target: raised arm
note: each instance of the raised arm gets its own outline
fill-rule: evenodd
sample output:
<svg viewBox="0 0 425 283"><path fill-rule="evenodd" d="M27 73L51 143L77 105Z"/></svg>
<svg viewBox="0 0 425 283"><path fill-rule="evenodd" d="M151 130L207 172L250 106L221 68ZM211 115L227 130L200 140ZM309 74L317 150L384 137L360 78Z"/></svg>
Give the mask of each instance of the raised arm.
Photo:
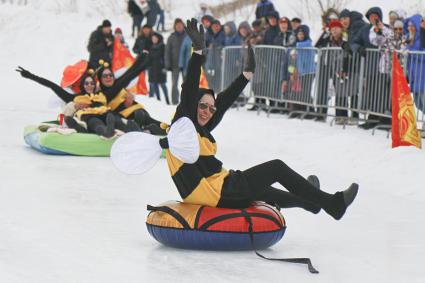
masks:
<svg viewBox="0 0 425 283"><path fill-rule="evenodd" d="M192 19L190 22L188 19L185 29L187 34L192 40L194 51L189 61L186 78L182 86L181 97L180 103L177 107L175 116L173 122L182 116L186 116L196 123L196 117L197 105L199 98L198 94L199 90L199 84L203 57L202 53L205 48L204 30L202 24L198 30L196 19Z"/></svg>
<svg viewBox="0 0 425 283"><path fill-rule="evenodd" d="M22 77L32 80L40 84L49 88L61 99L66 103L68 103L72 101L74 97L74 95L66 91L61 87L55 83L44 78L37 76L33 74L27 70L19 66L17 66L19 67L15 70L20 73Z"/></svg>
<svg viewBox="0 0 425 283"><path fill-rule="evenodd" d="M255 71L256 64L255 59L255 55L252 47L249 43L246 53L246 58L244 66L243 73L239 76L222 92L218 95L215 104L217 110L213 117L207 125L208 129L211 131L217 126L222 119L226 111L229 109L239 96L248 83L252 76Z"/></svg>
<svg viewBox="0 0 425 283"><path fill-rule="evenodd" d="M115 98L115 97L122 89L127 87L133 79L135 79L140 73L146 69L149 63L149 59L148 56L143 53L143 54L139 55L131 67L122 75L118 78L116 80L113 86L109 89L105 91L104 90L105 97L106 96L108 101L110 101Z"/></svg>

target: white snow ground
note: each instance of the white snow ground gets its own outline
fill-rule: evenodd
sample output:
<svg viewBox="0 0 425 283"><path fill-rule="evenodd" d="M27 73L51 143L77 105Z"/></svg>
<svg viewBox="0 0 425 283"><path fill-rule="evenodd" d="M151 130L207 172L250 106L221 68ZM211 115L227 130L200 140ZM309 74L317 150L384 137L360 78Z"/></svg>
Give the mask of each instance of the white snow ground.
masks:
<svg viewBox="0 0 425 283"><path fill-rule="evenodd" d="M86 56L85 45L89 34L104 17L100 15L88 17L80 14L59 14L0 4L0 69L2 90L0 106L0 263L0 282L198 282L385 282L425 282L425 273L422 267L425 254L424 228L425 196L424 183L424 151L413 148L390 149L390 141L379 131L374 137L368 132L353 128L343 129L309 121L289 120L284 116L274 115L270 118L243 110L231 110L214 133L219 145L218 157L223 161L226 168L244 169L269 159L280 158L305 176L313 173L318 175L325 190L332 192L346 188L353 181L360 183L360 191L357 199L341 221L335 221L323 213L312 215L299 209L283 210L289 227L281 242L263 253L269 256L280 257L310 257L321 274L315 275L309 274L304 266L262 260L250 252L210 252L178 250L162 246L149 236L144 224L147 204L156 204L179 197L163 160L151 171L141 176L126 176L117 171L108 158L63 157L42 155L27 147L21 137L24 125L55 118L57 111L46 106L52 94L49 90L21 78L13 69L19 64L42 76L58 80L64 66ZM174 109L145 98L141 99L153 116L168 120ZM112 21L121 25L128 35L129 20L124 16L113 16Z"/></svg>

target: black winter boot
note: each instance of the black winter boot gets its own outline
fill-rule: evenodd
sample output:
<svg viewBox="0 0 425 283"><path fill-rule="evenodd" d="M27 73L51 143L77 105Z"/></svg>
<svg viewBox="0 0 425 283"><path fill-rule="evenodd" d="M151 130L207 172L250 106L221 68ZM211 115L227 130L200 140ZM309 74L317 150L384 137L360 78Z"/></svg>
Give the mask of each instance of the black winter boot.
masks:
<svg viewBox="0 0 425 283"><path fill-rule="evenodd" d="M107 138L114 136L115 132L115 118L113 114L112 113L108 113L106 117L106 127L103 136Z"/></svg>
<svg viewBox="0 0 425 283"><path fill-rule="evenodd" d="M126 127L126 131L124 132L140 132L141 130L141 129L137 124L137 123L132 120L128 120L127 123Z"/></svg>
<svg viewBox="0 0 425 283"><path fill-rule="evenodd" d="M358 188L359 188L358 184L354 183L349 187L349 188L344 191L335 193L332 198L330 202L324 207L324 210L335 219L338 220L342 218L342 217L345 213L347 208L354 200L358 192Z"/></svg>

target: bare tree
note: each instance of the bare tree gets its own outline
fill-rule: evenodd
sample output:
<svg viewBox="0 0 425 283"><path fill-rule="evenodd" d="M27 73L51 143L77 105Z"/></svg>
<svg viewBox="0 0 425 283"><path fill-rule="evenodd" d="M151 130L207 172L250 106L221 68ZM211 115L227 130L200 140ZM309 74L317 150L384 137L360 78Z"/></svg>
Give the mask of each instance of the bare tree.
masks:
<svg viewBox="0 0 425 283"><path fill-rule="evenodd" d="M289 4L297 15L298 17L306 19L308 18L317 17L319 11L321 16L327 12L327 11L332 10L340 11L348 5L352 0L300 0L295 4Z"/></svg>

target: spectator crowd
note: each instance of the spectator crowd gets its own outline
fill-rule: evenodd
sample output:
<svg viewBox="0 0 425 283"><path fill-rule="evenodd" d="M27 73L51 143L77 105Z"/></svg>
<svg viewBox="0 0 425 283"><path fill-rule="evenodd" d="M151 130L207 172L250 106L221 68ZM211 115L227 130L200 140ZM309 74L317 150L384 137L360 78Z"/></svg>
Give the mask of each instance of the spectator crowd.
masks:
<svg viewBox="0 0 425 283"><path fill-rule="evenodd" d="M243 21L238 24L233 21L223 23L212 15L207 4L201 2L199 12L195 16L204 27L207 50L207 58L203 68L210 88L219 90L222 66L222 49L229 46L261 45L285 47L288 51L287 55L283 56L281 62L274 62L280 65L278 97L290 97L294 95L309 96L312 90L314 79L318 85L317 104L326 105L330 84L332 84L337 96L336 105L343 107L359 104L357 94L360 89L344 87L343 81L361 80L357 70L362 57L369 61L370 69L365 75L366 86L364 104L369 106L368 101L376 101L377 96L386 96L379 98L387 107L386 111L391 111L389 95L390 83L391 51L425 52L425 20L420 14L408 15L402 10L390 11L388 16L389 22L385 24L382 9L378 7L369 8L364 15L358 11L345 9L341 11L330 9L322 15L322 32L317 41L313 42L309 27L300 18L281 15L270 0L262 0L257 3L255 14L255 20L251 22ZM164 31L164 11L157 0L128 0L128 11L133 20L132 27L132 36L137 36L132 50L137 56L146 51L150 52L152 63L148 69L150 96L155 96L160 99L159 93L161 88L167 103L179 104L179 78L184 79L191 52L191 39L185 34L183 21L179 18L174 19L173 29L166 40L160 32ZM425 53L418 53L409 57L407 75L417 108L425 113ZM106 20L90 37L88 48L90 55L90 65L95 68L99 59L111 60L113 37L110 22ZM256 110L263 104L273 107L272 112L282 112L284 108L291 111L318 114L304 117L325 120L327 108L310 109L306 106L296 104L284 105L278 101L257 99L255 105L248 110ZM341 48L341 71L330 70L330 65L322 62L318 78L316 78L316 60L312 49ZM346 110L337 110L337 123L356 122L359 114L353 111L350 117ZM374 127L378 124L390 124L390 119L369 115L368 120L360 126L366 129ZM167 81L167 72L171 72L171 99L168 98ZM125 44L121 31L118 27L113 35L120 36ZM369 50L376 50L379 55L370 57ZM332 60L331 55L322 60ZM296 65L290 62L296 57ZM352 72L346 71L349 65ZM259 91L253 87L254 94Z"/></svg>

